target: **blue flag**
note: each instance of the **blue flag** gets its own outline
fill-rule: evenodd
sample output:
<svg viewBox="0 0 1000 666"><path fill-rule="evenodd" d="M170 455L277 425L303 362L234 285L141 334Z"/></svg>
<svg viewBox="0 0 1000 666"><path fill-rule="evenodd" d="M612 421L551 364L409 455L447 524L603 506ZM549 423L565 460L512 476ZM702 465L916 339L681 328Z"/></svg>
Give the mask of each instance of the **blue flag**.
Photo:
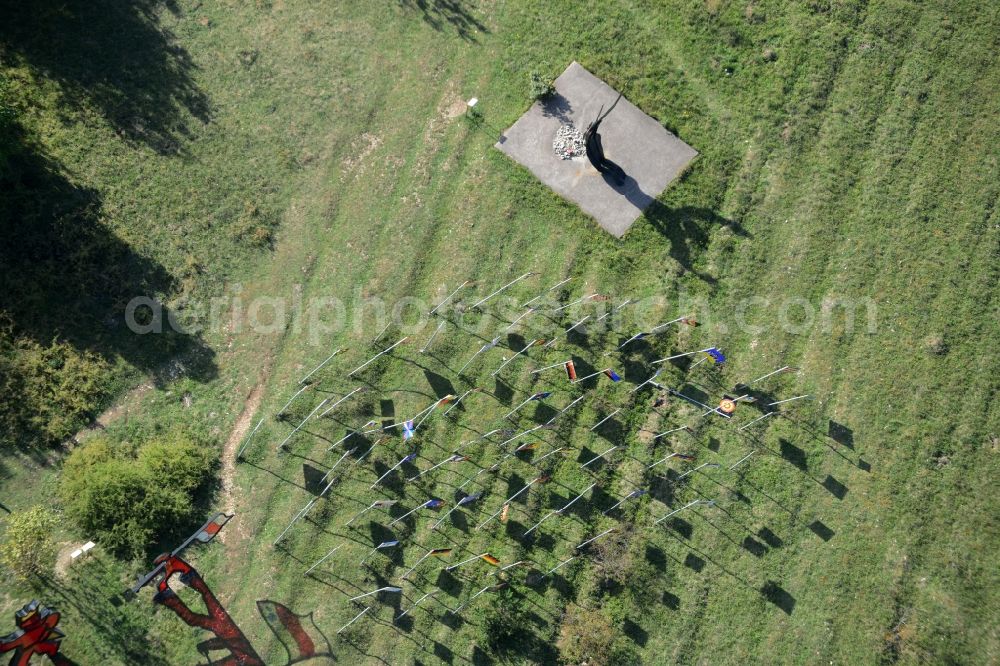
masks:
<svg viewBox="0 0 1000 666"><path fill-rule="evenodd" d="M411 462L416 459L417 455L416 453L411 453L406 456L402 459L400 464Z"/></svg>
<svg viewBox="0 0 1000 666"><path fill-rule="evenodd" d="M715 364L721 364L725 362L726 358L721 351L714 347L709 349L705 352L708 356L710 358L714 360Z"/></svg>
<svg viewBox="0 0 1000 666"><path fill-rule="evenodd" d="M636 489L630 493L628 497L631 498L640 496L646 494L648 491L644 489Z"/></svg>
<svg viewBox="0 0 1000 666"><path fill-rule="evenodd" d="M530 400L540 400L546 398L550 396L552 392L540 392L535 394L530 397Z"/></svg>
<svg viewBox="0 0 1000 666"><path fill-rule="evenodd" d="M427 501L423 506L425 508L435 508L433 509L439 508L445 504L444 500L435 498Z"/></svg>
<svg viewBox="0 0 1000 666"><path fill-rule="evenodd" d="M415 432L414 424L413 420L409 420L403 423L403 437L404 441L411 439L414 436Z"/></svg>
<svg viewBox="0 0 1000 666"><path fill-rule="evenodd" d="M609 368L604 371L604 375L605 374L614 382L619 382L622 378L613 370Z"/></svg>

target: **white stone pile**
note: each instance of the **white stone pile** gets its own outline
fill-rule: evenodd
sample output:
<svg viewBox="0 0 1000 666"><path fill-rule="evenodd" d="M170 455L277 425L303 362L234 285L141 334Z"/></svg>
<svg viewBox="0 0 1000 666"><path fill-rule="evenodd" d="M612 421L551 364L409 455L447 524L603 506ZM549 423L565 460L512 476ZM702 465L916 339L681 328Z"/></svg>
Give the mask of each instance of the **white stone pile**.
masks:
<svg viewBox="0 0 1000 666"><path fill-rule="evenodd" d="M561 159L566 160L586 155L585 142L582 132L571 123L562 125L556 132L553 142L553 150Z"/></svg>

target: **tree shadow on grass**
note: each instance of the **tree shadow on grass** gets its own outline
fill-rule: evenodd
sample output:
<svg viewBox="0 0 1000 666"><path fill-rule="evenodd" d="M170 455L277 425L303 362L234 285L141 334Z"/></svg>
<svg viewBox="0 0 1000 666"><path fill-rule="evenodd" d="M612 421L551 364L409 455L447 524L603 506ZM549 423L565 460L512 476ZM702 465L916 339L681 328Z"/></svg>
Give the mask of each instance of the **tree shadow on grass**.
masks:
<svg viewBox="0 0 1000 666"><path fill-rule="evenodd" d="M670 254L684 269L693 273L710 285L714 285L718 280L712 276L698 271L694 268L694 259L708 247L711 226L728 226L736 235L748 237L749 233L739 224L720 215L711 209L691 206L672 208L654 199L645 210L645 216L654 228L671 242Z"/></svg>
<svg viewBox="0 0 1000 666"><path fill-rule="evenodd" d="M450 25L462 39L472 42L476 42L475 32L489 33L487 27L476 18L464 5L460 0L398 0L400 5L406 9L420 11L425 22L435 30L441 31Z"/></svg>
<svg viewBox="0 0 1000 666"><path fill-rule="evenodd" d="M164 8L178 16L180 8L171 0L37 0L29 3L7 3L0 27L0 44L5 57L22 61L59 86L60 106L73 115L93 108L129 143L145 145L161 154L181 154L184 140L191 136L190 122L208 123L210 117L209 99L194 81L192 74L196 67L188 53L176 44L173 34L160 23L160 15Z"/></svg>

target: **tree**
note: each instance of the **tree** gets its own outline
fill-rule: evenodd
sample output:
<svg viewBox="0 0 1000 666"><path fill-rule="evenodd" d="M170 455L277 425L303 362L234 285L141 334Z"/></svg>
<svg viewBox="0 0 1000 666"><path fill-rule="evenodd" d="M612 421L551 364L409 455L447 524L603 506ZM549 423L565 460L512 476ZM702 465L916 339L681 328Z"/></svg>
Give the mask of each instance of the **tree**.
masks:
<svg viewBox="0 0 1000 666"><path fill-rule="evenodd" d="M592 610L572 603L564 614L557 643L561 659L568 664L586 664L590 666L601 666L616 662L614 645L616 638L616 633L610 620L598 610Z"/></svg>
<svg viewBox="0 0 1000 666"><path fill-rule="evenodd" d="M58 523L57 516L50 510L41 506L35 506L24 511L11 513L8 519L4 542L0 546L0 565L12 572L19 580L26 580L33 576L52 569L57 555L57 547L52 534Z"/></svg>
<svg viewBox="0 0 1000 666"><path fill-rule="evenodd" d="M186 529L198 518L198 495L209 483L217 459L215 450L181 431L172 431L140 446L136 451L103 438L96 438L73 451L65 463L60 488L67 515L88 535L116 554L133 557L161 538Z"/></svg>

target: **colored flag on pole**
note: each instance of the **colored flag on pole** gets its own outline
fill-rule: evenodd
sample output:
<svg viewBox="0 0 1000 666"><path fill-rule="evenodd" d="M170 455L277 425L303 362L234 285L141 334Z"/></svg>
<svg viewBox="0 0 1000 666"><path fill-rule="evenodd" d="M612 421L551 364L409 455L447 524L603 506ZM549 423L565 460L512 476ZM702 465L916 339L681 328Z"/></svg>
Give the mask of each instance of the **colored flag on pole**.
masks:
<svg viewBox="0 0 1000 666"><path fill-rule="evenodd" d="M483 493L481 491L468 495L457 502L457 506L463 506L469 504L475 501L481 497Z"/></svg>
<svg viewBox="0 0 1000 666"><path fill-rule="evenodd" d="M469 456L465 455L458 454L454 454L445 462L460 462L469 460Z"/></svg>
<svg viewBox="0 0 1000 666"><path fill-rule="evenodd" d="M451 554L453 549L449 548L440 548L438 549L434 549L430 551L429 555L436 556L447 556Z"/></svg>
<svg viewBox="0 0 1000 666"><path fill-rule="evenodd" d="M609 368L609 369L604 370L604 374L608 376L613 382L618 382L622 380L621 376L620 376L613 370Z"/></svg>
<svg viewBox="0 0 1000 666"><path fill-rule="evenodd" d="M533 442L531 443L527 443L520 446L516 448L515 452L519 452L533 450L537 448L537 442Z"/></svg>
<svg viewBox="0 0 1000 666"><path fill-rule="evenodd" d="M379 544L376 549L388 548L399 544L399 540L394 540L392 541L386 541Z"/></svg>
<svg viewBox="0 0 1000 666"><path fill-rule="evenodd" d="M415 433L414 422L412 419L404 422L403 425L403 437L404 441L411 439Z"/></svg>
<svg viewBox="0 0 1000 666"><path fill-rule="evenodd" d="M694 327L696 327L700 325L698 321L693 318L689 318L685 317L680 319L679 321L684 324Z"/></svg>
<svg viewBox="0 0 1000 666"><path fill-rule="evenodd" d="M407 455L400 461L400 464L405 464L403 463L411 462L417 458L417 453L414 452Z"/></svg>
<svg viewBox="0 0 1000 666"><path fill-rule="evenodd" d="M540 400L549 397L552 393L550 390L545 392L539 392L531 396L528 400Z"/></svg>
<svg viewBox="0 0 1000 666"><path fill-rule="evenodd" d="M500 566L500 560L488 553L484 553L480 557L488 563L494 566Z"/></svg>
<svg viewBox="0 0 1000 666"><path fill-rule="evenodd" d="M575 381L577 377L574 363L571 359L564 364L568 379L571 381Z"/></svg>
<svg viewBox="0 0 1000 666"><path fill-rule="evenodd" d="M717 364L721 364L725 362L726 358L721 351L714 347L705 350L706 356L711 359Z"/></svg>
<svg viewBox="0 0 1000 666"><path fill-rule="evenodd" d="M508 503L504 505L500 515L500 519L502 523L506 523L508 518L510 508L510 504Z"/></svg>
<svg viewBox="0 0 1000 666"><path fill-rule="evenodd" d="M457 397L452 394L448 394L440 399L437 404L437 406L445 405L453 401Z"/></svg>
<svg viewBox="0 0 1000 666"><path fill-rule="evenodd" d="M536 478L532 483L544 483L548 482L551 478L551 475L545 474L547 475L542 475Z"/></svg>
<svg viewBox="0 0 1000 666"><path fill-rule="evenodd" d="M695 460L695 456L687 454L676 454L675 457L681 460L688 461L693 461Z"/></svg>
<svg viewBox="0 0 1000 666"><path fill-rule="evenodd" d="M644 489L637 489L633 491L628 495L628 498L631 498L641 496L647 493L648 491Z"/></svg>
<svg viewBox="0 0 1000 666"><path fill-rule="evenodd" d="M194 537L198 541L202 543L209 543L222 528L233 516L222 513L218 513L209 521L208 521Z"/></svg>
<svg viewBox="0 0 1000 666"><path fill-rule="evenodd" d="M398 500L393 500L376 500L372 505L373 508L388 508L392 506L398 502Z"/></svg>
<svg viewBox="0 0 1000 666"><path fill-rule="evenodd" d="M442 499L433 498L433 499L427 501L423 506L425 508L430 508L435 509L439 508L445 504L444 500Z"/></svg>

